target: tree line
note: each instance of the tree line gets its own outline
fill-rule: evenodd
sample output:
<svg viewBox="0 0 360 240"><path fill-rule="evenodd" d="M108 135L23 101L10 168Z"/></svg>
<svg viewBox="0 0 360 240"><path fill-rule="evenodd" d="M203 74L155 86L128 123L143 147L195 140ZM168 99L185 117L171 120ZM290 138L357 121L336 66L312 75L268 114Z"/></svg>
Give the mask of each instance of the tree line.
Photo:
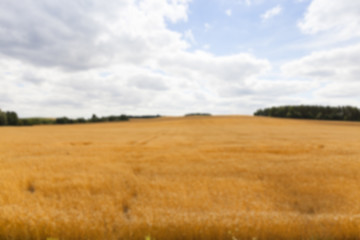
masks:
<svg viewBox="0 0 360 240"><path fill-rule="evenodd" d="M66 117L54 118L19 118L16 112L10 111L3 112L0 108L0 126L31 126L35 125L54 124L74 124L87 123L108 122L127 121L132 118L155 118L162 117L159 115L143 115L137 116L121 114L122 115L114 115L99 117L94 113L90 118L77 118L75 119Z"/></svg>
<svg viewBox="0 0 360 240"><path fill-rule="evenodd" d="M307 119L328 120L332 120L355 121L360 121L360 109L356 107L350 106L341 106L333 107L329 106L307 105L300 105L298 106L283 106L273 107L262 109L257 110L254 114L256 116L265 116L285 118Z"/></svg>
<svg viewBox="0 0 360 240"><path fill-rule="evenodd" d="M13 126L14 126L18 125L19 121L19 120L18 116L16 112L9 111L5 112L1 111L1 108L0 110L0 126L8 125Z"/></svg>
<svg viewBox="0 0 360 240"><path fill-rule="evenodd" d="M128 121L129 119L129 117L123 114L118 116L112 115L111 116L99 117L98 118L96 114L93 114L91 118L88 119L82 118L73 119L65 117L57 118L55 120L55 124L69 124L82 123L86 123L91 122L89 123L103 122L107 122L124 121Z"/></svg>
<svg viewBox="0 0 360 240"><path fill-rule="evenodd" d="M184 115L185 117L198 116L211 116L211 114L209 113L189 113Z"/></svg>

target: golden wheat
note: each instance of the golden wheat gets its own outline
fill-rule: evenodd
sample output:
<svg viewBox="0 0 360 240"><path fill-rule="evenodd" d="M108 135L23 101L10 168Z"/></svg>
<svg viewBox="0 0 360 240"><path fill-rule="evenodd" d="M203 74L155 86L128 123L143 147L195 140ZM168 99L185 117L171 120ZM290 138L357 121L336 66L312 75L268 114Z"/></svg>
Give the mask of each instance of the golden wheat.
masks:
<svg viewBox="0 0 360 240"><path fill-rule="evenodd" d="M286 120L236 116L230 117L210 117L166 118L115 123L59 126L44 126L15 128L7 127L0 129L0 239L46 239L50 237L60 239L143 239L147 236L155 239L360 239L360 123Z"/></svg>

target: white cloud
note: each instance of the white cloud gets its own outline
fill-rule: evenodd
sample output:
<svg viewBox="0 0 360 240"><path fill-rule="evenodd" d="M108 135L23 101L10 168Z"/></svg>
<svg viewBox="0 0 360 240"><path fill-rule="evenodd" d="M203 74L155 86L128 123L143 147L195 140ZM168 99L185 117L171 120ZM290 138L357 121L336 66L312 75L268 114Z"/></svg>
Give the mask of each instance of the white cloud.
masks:
<svg viewBox="0 0 360 240"><path fill-rule="evenodd" d="M232 16L232 10L231 9L227 9L225 12L226 15L228 16Z"/></svg>
<svg viewBox="0 0 360 240"><path fill-rule="evenodd" d="M184 32L184 38L190 42L192 44L196 44L196 41L191 29L187 30Z"/></svg>
<svg viewBox="0 0 360 240"><path fill-rule="evenodd" d="M332 49L325 51L316 51L302 58L288 62L282 66L282 72L285 77L292 78L297 78L319 84L313 94L314 98L311 103L330 105L358 105L359 101L360 81L359 83L360 69L359 63L360 59L360 44L350 46Z"/></svg>
<svg viewBox="0 0 360 240"><path fill-rule="evenodd" d="M268 10L263 14L262 13L261 17L264 21L269 19L278 15L282 12L282 8L279 4L278 6L272 8Z"/></svg>
<svg viewBox="0 0 360 240"><path fill-rule="evenodd" d="M188 0L177 0L171 1L159 0L135 2L128 0L103 2L99 0L84 2L79 0L56 2L24 0L21 4L16 2L0 3L0 60L1 108L17 111L22 116L49 116L56 117L64 115L72 117L89 116L93 113L101 115L120 113L139 114L181 114L189 111L190 106L201 111L203 106L209 106L209 111L224 112L229 108L221 104L223 98L219 93L220 86L235 86L244 84L249 79L256 79L271 68L270 63L264 59L259 59L249 54L236 54L228 56L218 56L204 52L187 52L188 47L196 41L191 30L181 34L167 28L167 21L187 21ZM211 25L207 23L204 28L210 29ZM243 97L240 93L232 98Z"/></svg>
<svg viewBox="0 0 360 240"><path fill-rule="evenodd" d="M344 40L360 36L360 1L348 0L337 1L319 0L313 0L307 10L303 20L299 22L299 26L304 33L310 34L314 34L326 32L330 32L333 33L331 37L336 38L340 40Z"/></svg>
<svg viewBox="0 0 360 240"><path fill-rule="evenodd" d="M250 6L251 5L253 0L237 0L238 3L245 4L248 6Z"/></svg>
<svg viewBox="0 0 360 240"><path fill-rule="evenodd" d="M166 71L188 79L199 80L199 81L203 79L207 81L212 80L221 82L232 81L241 82L247 80L245 79L256 77L271 69L270 63L267 60L259 59L249 54L241 54L226 56L215 56L206 52L198 51L194 53L182 52L180 53L164 56L159 63Z"/></svg>
<svg viewBox="0 0 360 240"><path fill-rule="evenodd" d="M165 77L162 76L157 74L145 74L143 75L137 75L133 77L131 77L128 81L128 86L134 86L140 89L162 91L168 90L168 88L165 83Z"/></svg>
<svg viewBox="0 0 360 240"><path fill-rule="evenodd" d="M359 80L358 76L360 75L360 67L358 63L360 62L360 44L324 51L315 52L307 56L300 59L289 62L283 65L282 68L283 73L291 77L302 77L309 78L317 80L326 81L330 80L340 82L357 81Z"/></svg>
<svg viewBox="0 0 360 240"><path fill-rule="evenodd" d="M309 81L304 87L297 81L288 81L280 76L280 80L275 81L265 80L272 67L269 61L248 53L237 53L222 56L203 51L190 51L190 45L197 42L191 29L181 33L168 29L168 22L187 21L189 0L153 0L149 1L113 0L106 1L94 0L90 2L79 0L50 1L42 0L37 1L25 0L20 3L15 1L0 2L0 94L1 108L17 111L21 116L47 116L56 117L64 115L72 117L82 116L87 117L94 113L101 115L124 113L133 114L181 114L192 111L207 111L215 113L252 113L253 110L270 102L274 104L299 101L296 95L315 87ZM199 41L198 47L208 50L211 45L204 45ZM204 27L207 32L212 26L205 22ZM355 48L346 52L355 51L354 62L357 52ZM356 71L348 71L355 76ZM300 67L294 69L300 72Z"/></svg>
<svg viewBox="0 0 360 240"><path fill-rule="evenodd" d="M261 80L257 79L255 80L248 81L242 84L224 85L219 88L219 93L222 97L226 98L230 98L242 96L251 96L255 98L266 98L270 99L281 98L285 96L293 96L300 93L312 90L318 86L314 83L308 80L305 85L303 81L298 81L276 80L277 81L269 80Z"/></svg>
<svg viewBox="0 0 360 240"><path fill-rule="evenodd" d="M211 46L210 44L205 44L204 46L203 44L203 49L208 50L212 47Z"/></svg>
<svg viewBox="0 0 360 240"><path fill-rule="evenodd" d="M0 52L5 55L26 61L32 64L43 66L54 66L69 69L83 69L107 65L117 62L131 62L137 64L145 63L157 51L170 51L175 48L186 48L186 43L180 40L178 33L167 30L165 23L166 19L172 22L187 20L187 0L163 1L159 0L153 1L142 1L137 4L130 0L110 0L105 3L99 0L88 2L78 0L70 1L50 1L41 0L34 2L30 0L19 2L0 1Z"/></svg>
<svg viewBox="0 0 360 240"><path fill-rule="evenodd" d="M209 31L212 27L209 23L206 23L204 24L205 32Z"/></svg>
<svg viewBox="0 0 360 240"><path fill-rule="evenodd" d="M315 93L318 97L328 99L332 99L336 101L341 101L341 105L342 104L352 104L349 102L357 102L356 104L359 104L358 103L356 99L358 99L359 95L360 87L360 82L347 82L346 84L339 82L334 82L329 84L315 92ZM340 104L340 103L337 103L337 105Z"/></svg>

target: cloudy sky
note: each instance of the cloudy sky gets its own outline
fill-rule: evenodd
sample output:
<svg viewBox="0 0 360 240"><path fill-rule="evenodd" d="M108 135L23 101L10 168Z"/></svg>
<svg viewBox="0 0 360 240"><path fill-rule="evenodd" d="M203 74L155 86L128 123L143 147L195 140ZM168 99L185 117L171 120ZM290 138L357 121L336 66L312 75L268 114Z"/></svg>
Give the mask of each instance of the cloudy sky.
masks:
<svg viewBox="0 0 360 240"><path fill-rule="evenodd" d="M321 0L103 0L0 0L0 108L4 110L14 110L22 117L36 116L53 117L65 116L74 117L89 117L93 112L99 115L122 114L147 114L180 115L191 112L209 112L215 114L252 114L256 109L274 105L295 104L360 105L360 1L348 0L337 1Z"/></svg>

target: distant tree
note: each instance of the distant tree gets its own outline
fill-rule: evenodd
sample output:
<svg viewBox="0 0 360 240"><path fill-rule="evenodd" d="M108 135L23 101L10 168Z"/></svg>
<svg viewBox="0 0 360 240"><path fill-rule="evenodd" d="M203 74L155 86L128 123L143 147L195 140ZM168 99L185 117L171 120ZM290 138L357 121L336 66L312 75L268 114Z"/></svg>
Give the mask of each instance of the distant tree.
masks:
<svg viewBox="0 0 360 240"><path fill-rule="evenodd" d="M95 115L97 114L93 114L90 120L90 122L99 122L99 118Z"/></svg>
<svg viewBox="0 0 360 240"><path fill-rule="evenodd" d="M7 116L5 112L2 112L0 109L0 126L3 126L7 125Z"/></svg>
<svg viewBox="0 0 360 240"><path fill-rule="evenodd" d="M13 126L17 126L19 124L19 120L18 116L16 112L6 112L7 124Z"/></svg>
<svg viewBox="0 0 360 240"><path fill-rule="evenodd" d="M19 121L19 125L22 126L31 126L32 124L27 120L29 119L20 119Z"/></svg>
<svg viewBox="0 0 360 240"><path fill-rule="evenodd" d="M74 123L74 120L72 119L70 119L66 117L61 117L63 118L56 118L55 123L58 124L70 124Z"/></svg>
<svg viewBox="0 0 360 240"><path fill-rule="evenodd" d="M119 116L119 121L128 121L129 119L129 117L123 114ZM160 117L158 115L154 117Z"/></svg>
<svg viewBox="0 0 360 240"><path fill-rule="evenodd" d="M360 121L360 109L350 106L341 106L337 107L310 105L301 105L299 106L284 106L274 107L263 109L258 110L253 114L256 116L268 116L286 118L311 119L326 120L337 120L356 121Z"/></svg>
<svg viewBox="0 0 360 240"><path fill-rule="evenodd" d="M78 118L74 121L77 123L86 123L86 119L82 118Z"/></svg>
<svg viewBox="0 0 360 240"><path fill-rule="evenodd" d="M44 124L71 124L76 123L99 122L104 122L127 121L132 117L137 118L151 118L160 117L160 115L153 115L133 116L129 116L124 114L99 117L95 113L89 119L81 118L74 119L65 117L57 118L56 119L50 118L36 118L38 117L32 118L18 118L17 112L10 111L4 112L0 110L0 126L8 125L17 126L30 126Z"/></svg>
<svg viewBox="0 0 360 240"><path fill-rule="evenodd" d="M158 118L162 117L159 114L155 115L126 115L123 114L119 116L124 120L121 121L126 120L125 118L129 119L133 118L140 119Z"/></svg>
<svg viewBox="0 0 360 240"><path fill-rule="evenodd" d="M211 114L209 113L189 113L184 115L186 116L184 117L197 116L211 116Z"/></svg>

